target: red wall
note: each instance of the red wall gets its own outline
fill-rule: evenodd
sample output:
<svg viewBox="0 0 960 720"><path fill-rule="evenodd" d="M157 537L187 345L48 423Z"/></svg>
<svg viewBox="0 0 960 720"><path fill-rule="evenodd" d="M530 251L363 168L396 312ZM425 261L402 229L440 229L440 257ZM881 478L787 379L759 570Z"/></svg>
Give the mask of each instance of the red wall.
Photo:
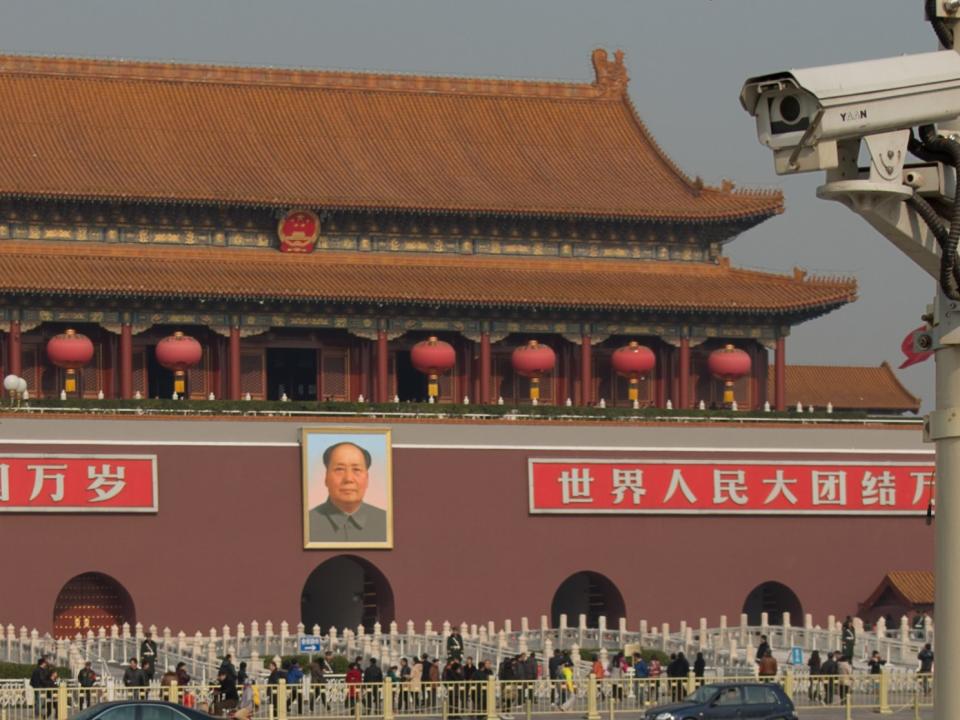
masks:
<svg viewBox="0 0 960 720"><path fill-rule="evenodd" d="M631 628L643 620L672 623L707 616L714 625L722 612L735 624L746 596L759 583L773 579L789 586L820 625L829 613L852 614L890 569L933 569L933 530L921 518L602 516L529 516L526 458L570 454L511 450L394 449L394 550L355 552L380 568L393 587L397 621L482 622L527 616L535 627L541 614L549 614L553 592L571 574L585 569L605 574L623 593ZM87 571L104 572L122 583L134 599L139 622L190 632L239 622L300 621L300 593L310 572L335 552L302 549L300 453L296 447L124 446L123 453L157 453L159 471L159 513L146 516L0 515L0 572L6 583L0 598L0 623L50 630L56 595L69 578ZM55 452L116 453L117 446L57 445ZM40 446L0 446L12 452L52 451ZM609 453L577 452L578 457L610 457Z"/></svg>

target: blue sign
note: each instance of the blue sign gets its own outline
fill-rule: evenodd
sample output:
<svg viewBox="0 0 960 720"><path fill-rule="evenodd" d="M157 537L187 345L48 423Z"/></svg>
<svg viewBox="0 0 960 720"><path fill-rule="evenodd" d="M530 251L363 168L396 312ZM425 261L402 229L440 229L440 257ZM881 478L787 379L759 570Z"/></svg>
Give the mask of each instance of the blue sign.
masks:
<svg viewBox="0 0 960 720"><path fill-rule="evenodd" d="M799 646L795 646L791 648L790 658L789 662L793 665L803 665L803 659L802 650Z"/></svg>
<svg viewBox="0 0 960 720"><path fill-rule="evenodd" d="M320 636L311 635L299 636L299 651L302 653L318 653L322 651L322 642Z"/></svg>

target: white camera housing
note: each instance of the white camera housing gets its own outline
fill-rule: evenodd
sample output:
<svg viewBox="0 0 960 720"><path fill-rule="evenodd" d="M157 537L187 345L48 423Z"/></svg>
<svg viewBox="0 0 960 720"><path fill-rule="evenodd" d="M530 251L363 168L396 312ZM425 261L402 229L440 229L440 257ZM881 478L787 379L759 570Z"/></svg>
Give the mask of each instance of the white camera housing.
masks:
<svg viewBox="0 0 960 720"><path fill-rule="evenodd" d="M745 82L740 95L741 104L756 120L758 139L774 151L776 173L783 174L837 168L840 161L837 142L954 119L960 116L960 53L946 50L890 58L786 71L750 78Z"/></svg>

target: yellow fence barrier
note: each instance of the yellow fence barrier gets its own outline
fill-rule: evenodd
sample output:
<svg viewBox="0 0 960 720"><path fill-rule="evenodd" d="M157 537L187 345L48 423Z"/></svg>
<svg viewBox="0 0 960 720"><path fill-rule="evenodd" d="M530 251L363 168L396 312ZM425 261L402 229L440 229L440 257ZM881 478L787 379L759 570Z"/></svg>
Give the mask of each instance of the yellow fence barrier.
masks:
<svg viewBox="0 0 960 720"><path fill-rule="evenodd" d="M772 678L698 678L692 674L681 678L615 678L578 677L570 681L544 679L509 681L494 680L443 682L394 681L388 678L383 683L351 683L297 684L257 685L254 697L259 701L248 713L255 720L292 720L304 718L405 720L425 717L523 720L542 715L566 713L589 720L612 719L621 714L642 715L648 708L680 700L704 683L735 681L779 681L799 712L815 708L833 708L849 717L854 710L868 709L882 714L908 711L918 720L922 709L932 707L934 677L929 674L897 672L874 675L859 673L832 676L795 674L789 669ZM237 711L240 701L222 696L216 684L180 686L173 685L135 688L116 686L77 688L64 685L54 688L0 687L0 720L67 720L87 707L112 700L163 700L226 717Z"/></svg>

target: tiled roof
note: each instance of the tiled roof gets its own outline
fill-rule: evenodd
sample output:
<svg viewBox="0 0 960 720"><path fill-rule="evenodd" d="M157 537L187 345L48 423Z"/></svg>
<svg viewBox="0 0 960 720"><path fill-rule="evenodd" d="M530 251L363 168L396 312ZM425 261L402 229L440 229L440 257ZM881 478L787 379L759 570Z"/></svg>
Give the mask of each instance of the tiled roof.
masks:
<svg viewBox="0 0 960 720"><path fill-rule="evenodd" d="M499 307L532 306L564 308L633 309L697 312L799 314L811 318L855 299L855 280L807 278L800 272L787 276L730 268L728 264L527 258L514 259L387 253L338 253L286 254L270 249L147 247L121 244L8 241L0 243L0 293L41 293L62 296L174 297L358 302Z"/></svg>
<svg viewBox="0 0 960 720"><path fill-rule="evenodd" d="M859 410L881 410L918 412L922 401L908 392L898 379L890 366L884 361L879 367L808 365L787 365L786 370L786 404L792 407L798 402L822 409L830 402L836 409ZM768 397L773 397L775 377L772 371L768 376Z"/></svg>
<svg viewBox="0 0 960 720"><path fill-rule="evenodd" d="M260 206L600 217L753 224L783 210L779 191L734 191L731 182L714 189L684 175L660 149L635 112L626 93L627 76L620 53L613 61L600 49L593 56L598 80L589 84L410 76L0 55L0 196L256 205Z"/></svg>
<svg viewBox="0 0 960 720"><path fill-rule="evenodd" d="M886 578L894 589L912 604L917 605L934 605L935 590L934 573L930 571L893 571L886 574Z"/></svg>

